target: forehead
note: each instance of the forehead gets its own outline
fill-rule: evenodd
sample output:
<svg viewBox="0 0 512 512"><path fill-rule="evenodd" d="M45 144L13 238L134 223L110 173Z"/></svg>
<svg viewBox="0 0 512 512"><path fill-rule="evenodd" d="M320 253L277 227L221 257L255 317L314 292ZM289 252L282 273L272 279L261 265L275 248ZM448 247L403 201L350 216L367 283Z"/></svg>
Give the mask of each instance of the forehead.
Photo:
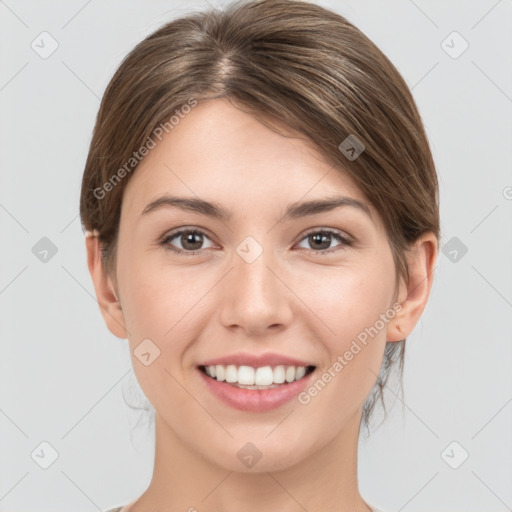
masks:
<svg viewBox="0 0 512 512"><path fill-rule="evenodd" d="M364 201L372 209L365 197L346 172L339 168L334 168L324 157L304 136L283 125L274 125L280 133L267 125L270 120L265 119L266 124L231 104L227 99L201 101L173 127L142 160L124 191L123 209L142 211L146 204L165 192L208 199L228 205L235 204L244 206L274 203L290 203L305 199L310 200L335 194L340 194Z"/></svg>

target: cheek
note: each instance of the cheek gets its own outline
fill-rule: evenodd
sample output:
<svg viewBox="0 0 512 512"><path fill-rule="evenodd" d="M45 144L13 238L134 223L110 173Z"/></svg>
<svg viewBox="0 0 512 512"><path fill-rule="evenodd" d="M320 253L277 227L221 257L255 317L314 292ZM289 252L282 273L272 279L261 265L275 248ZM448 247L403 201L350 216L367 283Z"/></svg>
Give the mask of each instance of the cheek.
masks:
<svg viewBox="0 0 512 512"><path fill-rule="evenodd" d="M355 408L361 405L373 386L379 371L386 344L386 323L380 319L388 310L392 296L394 274L386 262L373 260L360 265L337 269L328 276L315 280L316 284L308 296L308 304L323 322L316 322L319 326L316 331L317 335L327 352L326 366L320 370L318 378L329 382L327 392L323 394L318 403L330 408L333 401L340 405L338 421L343 421L347 413L354 412Z"/></svg>
<svg viewBox="0 0 512 512"><path fill-rule="evenodd" d="M198 307L196 295L187 285L188 277L178 269L163 268L158 265L144 263L142 258L135 258L125 259L124 273L122 277L124 297L123 310L129 333L129 339L133 368L143 391L157 411L178 410L185 408L190 398L180 387L174 378L181 379L176 371L192 337L188 331L191 324L189 316L194 314L194 303ZM151 354L151 362L147 366L136 354L141 354L142 340L150 340L157 348L150 344L148 350ZM199 292L200 284L195 284Z"/></svg>
<svg viewBox="0 0 512 512"><path fill-rule="evenodd" d="M123 308L126 324L131 326L130 331L149 337L150 333L155 336L160 336L170 328L177 313L177 306L183 298L182 293L183 285L179 270L170 271L169 268L163 268L161 264L138 248L132 242L127 240L120 248L118 263L118 278L123 298Z"/></svg>
<svg viewBox="0 0 512 512"><path fill-rule="evenodd" d="M141 257L125 261L123 280L124 303L123 308L126 325L130 334L130 345L133 351L141 340L148 338L154 341L161 351L161 361L166 361L169 369L181 358L205 321L212 317L205 310L209 305L207 294L208 290L213 287L218 277L213 270L202 270L198 267L171 266L155 259L149 263Z"/></svg>
<svg viewBox="0 0 512 512"><path fill-rule="evenodd" d="M320 278L315 279L315 287L310 290L307 304L321 321L315 320L309 324L327 352L325 364L319 371L316 379L302 397L301 404L312 404L320 414L326 414L326 423L331 422L331 433L337 432L347 420L364 402L375 382L381 365L386 342L386 329L380 315L388 311L389 302L391 298L394 275L386 268L378 263L372 262L374 266L370 273L364 264L358 270L354 267L340 269Z"/></svg>
<svg viewBox="0 0 512 512"><path fill-rule="evenodd" d="M307 299L306 303L323 323L323 331L322 340L332 339L332 344L342 346L349 342L361 332L375 324L381 313L385 313L390 304L393 282L393 274L381 264L372 261L372 265L363 265L334 269L329 273L315 276L314 285L303 291Z"/></svg>

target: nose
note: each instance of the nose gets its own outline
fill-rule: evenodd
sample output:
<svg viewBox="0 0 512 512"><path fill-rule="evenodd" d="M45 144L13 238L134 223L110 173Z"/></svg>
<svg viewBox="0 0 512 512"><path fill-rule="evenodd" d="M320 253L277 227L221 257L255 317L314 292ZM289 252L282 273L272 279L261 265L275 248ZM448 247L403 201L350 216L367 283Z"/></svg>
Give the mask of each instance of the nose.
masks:
<svg viewBox="0 0 512 512"><path fill-rule="evenodd" d="M254 336L264 336L269 334L269 330L277 331L289 325L293 315L291 302L293 294L279 274L279 267L269 250L264 250L262 254L255 260L249 263L236 253L233 259L233 267L222 281L222 292L220 318L222 323L226 328L244 330L247 335Z"/></svg>

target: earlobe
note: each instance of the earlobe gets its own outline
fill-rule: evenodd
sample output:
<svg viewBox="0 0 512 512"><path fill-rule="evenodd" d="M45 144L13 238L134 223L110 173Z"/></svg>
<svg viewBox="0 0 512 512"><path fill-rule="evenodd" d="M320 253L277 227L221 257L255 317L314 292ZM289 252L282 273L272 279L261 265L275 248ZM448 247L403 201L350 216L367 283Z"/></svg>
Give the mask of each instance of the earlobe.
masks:
<svg viewBox="0 0 512 512"><path fill-rule="evenodd" d="M408 252L407 257L409 268L409 282L407 283L402 279L400 285L397 301L400 305L394 318L389 322L386 335L386 339L391 342L403 340L410 335L421 316L426 306L432 285L438 249L437 239L433 233L429 232L421 236L413 245Z"/></svg>
<svg viewBox="0 0 512 512"><path fill-rule="evenodd" d="M127 334L122 309L115 291L112 279L105 271L101 259L101 247L98 239L95 233L86 235L87 262L89 270L94 286L97 300L100 310L109 330L116 336L123 339L127 338Z"/></svg>

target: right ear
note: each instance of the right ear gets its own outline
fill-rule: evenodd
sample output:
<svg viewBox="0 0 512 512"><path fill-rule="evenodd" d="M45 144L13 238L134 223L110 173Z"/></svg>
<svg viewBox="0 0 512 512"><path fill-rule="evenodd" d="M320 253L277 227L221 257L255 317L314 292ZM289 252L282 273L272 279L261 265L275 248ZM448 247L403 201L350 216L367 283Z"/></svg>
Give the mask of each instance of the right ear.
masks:
<svg viewBox="0 0 512 512"><path fill-rule="evenodd" d="M106 273L101 260L101 247L97 236L86 236L86 244L88 268L93 282L99 307L105 322L109 330L116 336L123 339L127 338L127 335L124 318L121 306L116 294L112 279Z"/></svg>

